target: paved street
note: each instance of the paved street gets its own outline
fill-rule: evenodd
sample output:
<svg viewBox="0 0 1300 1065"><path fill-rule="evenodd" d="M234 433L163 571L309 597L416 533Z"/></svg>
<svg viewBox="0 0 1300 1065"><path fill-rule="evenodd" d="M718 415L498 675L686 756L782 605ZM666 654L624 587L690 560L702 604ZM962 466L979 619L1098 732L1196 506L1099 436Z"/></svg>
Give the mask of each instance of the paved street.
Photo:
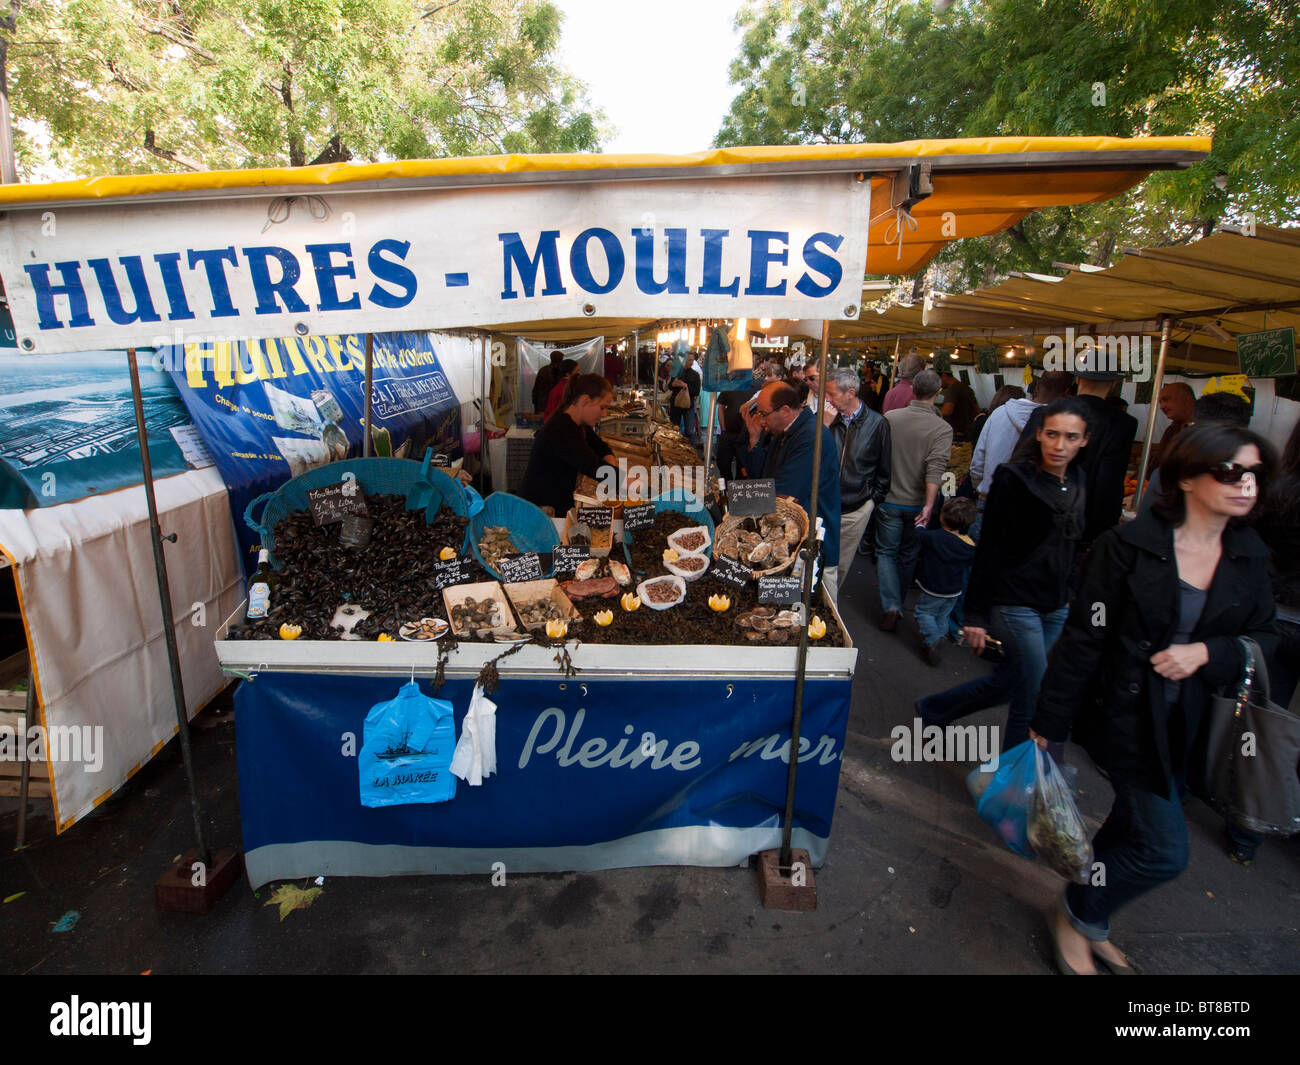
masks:
<svg viewBox="0 0 1300 1065"><path fill-rule="evenodd" d="M0 906L0 972L11 973L636 973L1051 973L1050 946L1040 911L1051 904L1061 881L1051 873L1010 853L975 816L960 766L893 762L888 730L911 719L914 699L984 668L955 648L939 670L922 664L910 619L891 637L879 633L873 568L860 560L843 597L843 612L861 650L830 855L817 877L820 905L814 914L761 909L752 872L741 869L647 868L585 874L516 876L497 889L485 877L328 879L316 904L280 922L264 888L256 898L243 879L206 918L158 913L153 906L153 881L175 856L190 846L192 830L178 748L174 743L100 809L62 837L55 838L47 802L36 802L26 850L13 853L16 800L0 798L0 898L26 893ZM1150 973L1300 973L1300 843L1266 842L1253 868L1232 865L1220 847L1221 823L1195 800L1190 805L1192 867L1179 881L1134 904L1116 923L1113 939ZM227 697L196 720L195 749L201 788L218 847L239 843L233 717ZM1079 769L1080 807L1095 826L1109 805L1109 790L1076 748L1069 750ZM71 910L81 914L70 932L53 932L53 924ZM1000 723L1000 711L974 717L974 723Z"/></svg>

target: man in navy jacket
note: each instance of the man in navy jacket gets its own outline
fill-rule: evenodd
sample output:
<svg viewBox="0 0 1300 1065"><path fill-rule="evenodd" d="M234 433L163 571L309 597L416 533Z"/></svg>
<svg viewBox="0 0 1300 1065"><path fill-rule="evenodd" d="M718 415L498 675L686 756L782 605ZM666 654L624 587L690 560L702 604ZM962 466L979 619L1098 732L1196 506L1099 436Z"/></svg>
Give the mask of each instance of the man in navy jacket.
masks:
<svg viewBox="0 0 1300 1065"><path fill-rule="evenodd" d="M826 529L823 554L826 570L822 581L835 581L839 552L840 516L840 487L838 454L832 433L812 411L800 403L798 390L782 380L764 385L752 405L742 409L749 432L749 449L742 449L741 462L748 471L762 470L754 476L774 478L776 494L792 496L807 512L811 508L812 466L815 432L823 434L819 477L818 512Z"/></svg>

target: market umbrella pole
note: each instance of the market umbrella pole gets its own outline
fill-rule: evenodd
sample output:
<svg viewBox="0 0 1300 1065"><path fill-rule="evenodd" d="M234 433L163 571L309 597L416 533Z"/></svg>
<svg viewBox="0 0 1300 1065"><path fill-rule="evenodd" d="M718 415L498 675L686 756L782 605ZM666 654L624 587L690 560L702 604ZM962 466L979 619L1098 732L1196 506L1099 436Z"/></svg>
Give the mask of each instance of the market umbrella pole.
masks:
<svg viewBox="0 0 1300 1065"><path fill-rule="evenodd" d="M1153 383L1148 413L1148 420L1142 453L1138 470L1138 487L1134 502L1134 510L1138 512L1146 486L1146 471L1153 440L1156 413L1158 409L1158 398L1162 385L1171 332L1172 320L1166 317L1162 322L1160 349Z"/></svg>
<svg viewBox="0 0 1300 1065"><path fill-rule="evenodd" d="M895 383L898 367L899 354L901 342L901 337L896 341L896 345L891 368L889 386L891 390Z"/></svg>
<svg viewBox="0 0 1300 1065"><path fill-rule="evenodd" d="M808 534L803 551L804 563L802 595L802 620L796 667L794 701L788 764L786 799L783 822L780 861L783 870L791 867L791 844L803 699L807 661L813 563L818 551L816 532L819 498L819 479L822 454L822 413L825 401L826 371L829 343L829 319L825 319L822 326L814 436Z"/></svg>
<svg viewBox="0 0 1300 1065"><path fill-rule="evenodd" d="M367 332L366 336L365 359L364 405L363 457L370 457L371 451L372 417L373 348L373 334Z"/></svg>
<svg viewBox="0 0 1300 1065"><path fill-rule="evenodd" d="M206 869L212 866L211 854L205 838L195 776L178 649L176 643L169 582L158 515L137 362L136 349L132 347L127 350L137 432L149 519L157 582L179 735L194 825L198 856ZM173 534L168 539L174 542L177 535Z"/></svg>
<svg viewBox="0 0 1300 1065"><path fill-rule="evenodd" d="M704 482L703 491L707 492L708 481L711 468L714 432L715 425L718 393L708 393L710 398L704 446Z"/></svg>

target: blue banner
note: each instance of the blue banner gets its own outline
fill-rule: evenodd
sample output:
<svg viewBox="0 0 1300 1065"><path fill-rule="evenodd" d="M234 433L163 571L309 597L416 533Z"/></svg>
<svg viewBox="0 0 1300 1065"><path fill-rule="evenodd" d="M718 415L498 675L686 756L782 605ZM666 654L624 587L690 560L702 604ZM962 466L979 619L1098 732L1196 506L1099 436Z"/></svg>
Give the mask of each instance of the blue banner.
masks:
<svg viewBox="0 0 1300 1065"><path fill-rule="evenodd" d="M238 773L246 866L253 887L275 879L322 875L396 875L404 873L492 873L495 861L514 872L592 869L661 864L741 865L751 853L779 845L787 775L794 680L616 682L506 679L495 695L497 772L479 787L457 786L453 800L435 805L363 807L358 794L358 759L367 711L399 688L404 678L263 673L236 691ZM853 682L810 680L805 687L793 840L820 864L829 839ZM458 736L473 692L471 680L448 681L436 695L453 703Z"/></svg>
<svg viewBox="0 0 1300 1065"><path fill-rule="evenodd" d="M363 453L365 338L361 335L202 343L162 348L159 353L229 489L231 507L247 571L255 566L259 541L243 520L244 507L255 497L314 467ZM446 378L428 333L390 333L373 335L372 455L419 458L428 446L452 460L462 455L460 405Z"/></svg>

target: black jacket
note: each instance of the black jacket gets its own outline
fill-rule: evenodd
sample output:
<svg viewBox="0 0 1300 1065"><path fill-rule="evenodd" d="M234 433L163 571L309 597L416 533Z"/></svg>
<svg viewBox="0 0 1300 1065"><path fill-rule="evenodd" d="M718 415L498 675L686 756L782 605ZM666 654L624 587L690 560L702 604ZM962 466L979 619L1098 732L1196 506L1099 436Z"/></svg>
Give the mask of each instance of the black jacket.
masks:
<svg viewBox="0 0 1300 1065"><path fill-rule="evenodd" d="M1123 778L1156 794L1170 795L1174 762L1185 754L1189 781L1198 782L1204 771L1191 747L1207 718L1210 696L1221 686L1237 684L1244 672L1244 655L1236 637L1252 636L1269 655L1275 641L1267 549L1253 529L1231 526L1224 531L1222 555L1207 595L1204 611L1189 641L1206 643L1210 661L1183 682L1180 691L1190 751L1172 753L1164 681L1150 665L1150 657L1168 647L1177 627L1180 596L1172 525L1148 512L1104 534L1093 547L1065 628L1050 657L1031 728L1049 740L1063 741L1070 733L1114 779Z"/></svg>
<svg viewBox="0 0 1300 1065"><path fill-rule="evenodd" d="M1081 474L1073 468L1067 470L1067 491L1058 493L1059 481L1041 472L1033 462L1025 461L1004 462L994 473L964 604L967 623L984 626L990 609L995 606L1021 606L1047 613L1063 607L1069 600L1068 580L1073 566L1085 508Z"/></svg>
<svg viewBox="0 0 1300 1065"><path fill-rule="evenodd" d="M870 499L877 505L883 502L890 488L891 448L889 422L864 404L852 425L846 426L843 415L838 413L830 426L839 454L841 514L860 508Z"/></svg>
<svg viewBox="0 0 1300 1065"><path fill-rule="evenodd" d="M1085 395L1076 398L1088 408L1089 442L1078 454L1071 465L1082 470L1087 495L1084 542L1092 541L1119 522L1124 498L1124 484L1131 448L1139 424L1134 417L1112 407L1099 397ZM1019 456L1032 446L1043 420L1044 408L1040 406L1030 417L1017 444L1013 457Z"/></svg>
<svg viewBox="0 0 1300 1065"><path fill-rule="evenodd" d="M563 516L574 504L573 493L579 477L585 475L597 478L610 450L594 430L577 424L563 409L552 416L536 434L526 472L517 494L538 506L551 506L557 516Z"/></svg>

